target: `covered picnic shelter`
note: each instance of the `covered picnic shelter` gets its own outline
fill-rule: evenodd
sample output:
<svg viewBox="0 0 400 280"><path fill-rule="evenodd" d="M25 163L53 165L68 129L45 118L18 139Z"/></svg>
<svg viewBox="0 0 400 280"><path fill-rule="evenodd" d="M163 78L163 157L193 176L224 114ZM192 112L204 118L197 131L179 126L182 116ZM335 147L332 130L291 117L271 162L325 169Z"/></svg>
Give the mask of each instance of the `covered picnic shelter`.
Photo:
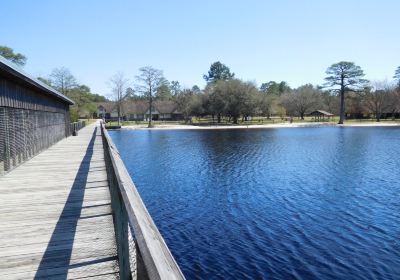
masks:
<svg viewBox="0 0 400 280"><path fill-rule="evenodd" d="M325 121L327 117L328 121L329 121L331 117L334 117L334 114L328 112L323 110L316 110L312 112L309 115L315 118L316 121Z"/></svg>

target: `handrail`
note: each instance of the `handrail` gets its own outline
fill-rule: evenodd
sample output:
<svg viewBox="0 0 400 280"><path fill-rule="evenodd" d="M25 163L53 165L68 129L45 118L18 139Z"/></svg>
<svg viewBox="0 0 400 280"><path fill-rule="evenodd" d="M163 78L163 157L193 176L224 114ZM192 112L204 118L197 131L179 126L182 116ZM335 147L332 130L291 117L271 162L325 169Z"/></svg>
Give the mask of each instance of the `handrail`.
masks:
<svg viewBox="0 0 400 280"><path fill-rule="evenodd" d="M144 204L118 152L103 123L102 122L101 127L105 152L107 169L110 185L110 189L116 234L118 251L118 255L120 266L120 273L121 279L131 279L134 270L137 274L137 279L185 279L181 271ZM132 242L135 242L136 252L133 257L129 247L132 247ZM129 239L129 230L133 230L133 240ZM136 263L136 269L131 267L132 263ZM134 262L131 258L135 258Z"/></svg>
<svg viewBox="0 0 400 280"><path fill-rule="evenodd" d="M73 133L78 131L84 127L86 126L86 121L77 120L79 121L70 123L68 132L68 136L74 135L73 134Z"/></svg>

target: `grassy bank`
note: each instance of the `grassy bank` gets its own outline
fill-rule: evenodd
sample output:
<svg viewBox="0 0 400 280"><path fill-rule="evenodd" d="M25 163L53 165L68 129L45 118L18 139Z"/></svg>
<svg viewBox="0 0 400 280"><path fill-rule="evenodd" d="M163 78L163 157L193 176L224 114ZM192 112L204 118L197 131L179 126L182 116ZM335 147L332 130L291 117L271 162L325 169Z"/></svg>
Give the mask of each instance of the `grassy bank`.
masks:
<svg viewBox="0 0 400 280"><path fill-rule="evenodd" d="M191 122L186 123L183 121L154 121L152 122L154 126L177 125L210 126L220 125L223 126L234 126L253 125L284 124L289 122L288 119L276 118L253 118L252 120L244 121L240 121L236 124L234 124L227 119L222 119L220 123L217 123L215 119L213 122L212 118L193 118ZM297 118L292 118L292 123L312 123L319 122L336 124L340 119L336 117L329 119L331 120L326 119L322 121L317 121L311 117L305 117L304 120ZM371 123L375 124L379 123L374 119L350 119L345 121L345 123L350 124L364 124ZM149 123L146 121L121 121L121 126L145 126ZM400 124L400 119L393 120L391 119L381 119L380 123L384 124ZM107 123L107 126L117 126L119 122L113 121Z"/></svg>

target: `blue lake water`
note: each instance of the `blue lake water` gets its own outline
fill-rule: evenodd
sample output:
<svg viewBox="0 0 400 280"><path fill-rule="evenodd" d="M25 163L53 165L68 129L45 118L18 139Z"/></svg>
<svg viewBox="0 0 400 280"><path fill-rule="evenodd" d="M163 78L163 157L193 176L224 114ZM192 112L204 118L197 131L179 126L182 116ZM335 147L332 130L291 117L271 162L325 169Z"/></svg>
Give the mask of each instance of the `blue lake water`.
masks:
<svg viewBox="0 0 400 280"><path fill-rule="evenodd" d="M400 279L400 128L287 128L283 129L245 130L230 130L110 131L111 135L149 211L186 277L194 279Z"/></svg>

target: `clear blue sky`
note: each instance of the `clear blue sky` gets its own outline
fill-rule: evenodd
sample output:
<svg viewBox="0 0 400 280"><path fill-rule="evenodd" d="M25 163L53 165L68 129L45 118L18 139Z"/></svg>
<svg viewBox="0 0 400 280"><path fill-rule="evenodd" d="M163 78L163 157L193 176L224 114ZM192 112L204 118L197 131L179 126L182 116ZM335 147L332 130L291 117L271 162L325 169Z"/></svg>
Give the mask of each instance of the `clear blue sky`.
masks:
<svg viewBox="0 0 400 280"><path fill-rule="evenodd" d="M353 61L363 68L369 79L391 79L395 70L400 64L400 29L399 21L400 1L396 0L342 0L328 1L318 0L288 1L248 0L244 1L212 0L193 1L185 0L160 1L76 0L55 1L35 0L14 0L1 2L0 33L0 45L7 45L29 57L25 69L32 74L46 76L54 67L65 66L83 83L91 87L93 91L104 95L109 92L107 82L112 75L121 70L132 81L139 67L149 65L163 70L167 79L180 81L184 86L205 85L202 75L206 73L211 63L218 60L228 65L237 77L259 83L274 80L286 80L292 87L307 83L322 84L327 66L342 60Z"/></svg>

